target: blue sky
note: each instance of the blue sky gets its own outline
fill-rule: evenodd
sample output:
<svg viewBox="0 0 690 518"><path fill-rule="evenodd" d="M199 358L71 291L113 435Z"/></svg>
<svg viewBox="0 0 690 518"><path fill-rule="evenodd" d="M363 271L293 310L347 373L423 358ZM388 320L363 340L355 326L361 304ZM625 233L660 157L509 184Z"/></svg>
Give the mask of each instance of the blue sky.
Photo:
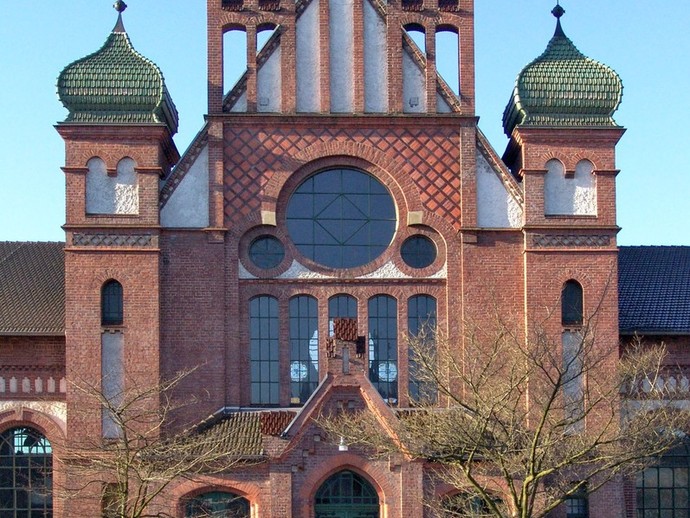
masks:
<svg viewBox="0 0 690 518"><path fill-rule="evenodd" d="M614 117L627 131L617 149L618 168L618 223L623 229L619 235L620 245L659 244L690 245L686 224L690 221L690 174L685 158L687 125L690 121L690 39L685 35L690 22L690 10L676 2L639 0L562 0L566 13L562 21L565 32L583 53L614 68L621 76L625 87L622 106ZM110 0L23 0L19 2L3 2L3 19L0 28L1 67L0 80L0 157L0 240L63 240L64 207L63 142L52 126L67 115L55 94L55 81L61 69L72 61L99 49L117 20ZM201 0L129 0L123 21L135 48L160 66L180 114L180 131L174 140L182 153L201 126L206 108L206 67L205 2ZM550 13L556 0L475 0L477 113L481 128L501 155L507 142L501 128L501 115L520 69L543 51L554 30L555 20Z"/></svg>

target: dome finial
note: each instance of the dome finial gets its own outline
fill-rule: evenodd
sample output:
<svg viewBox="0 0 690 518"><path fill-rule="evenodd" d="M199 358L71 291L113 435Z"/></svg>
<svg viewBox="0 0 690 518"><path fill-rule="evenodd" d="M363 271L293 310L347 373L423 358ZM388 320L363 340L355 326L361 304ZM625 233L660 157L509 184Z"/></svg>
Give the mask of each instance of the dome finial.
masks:
<svg viewBox="0 0 690 518"><path fill-rule="evenodd" d="M119 33L126 33L123 22L122 17L122 13L126 10L127 6L123 0L116 0L113 6L118 13L118 18L115 26L112 32Z"/></svg>
<svg viewBox="0 0 690 518"><path fill-rule="evenodd" d="M561 17L565 14L565 10L560 4L559 0L557 0L557 5L553 8L551 12L557 20L557 24L554 36L559 37L566 37L561 26L561 22L560 21Z"/></svg>

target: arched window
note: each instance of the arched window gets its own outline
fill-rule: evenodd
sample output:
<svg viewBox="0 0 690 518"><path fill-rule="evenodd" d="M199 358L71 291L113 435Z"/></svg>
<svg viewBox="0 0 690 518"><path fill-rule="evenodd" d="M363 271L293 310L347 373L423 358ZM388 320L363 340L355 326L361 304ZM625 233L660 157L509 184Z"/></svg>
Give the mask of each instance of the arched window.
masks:
<svg viewBox="0 0 690 518"><path fill-rule="evenodd" d="M423 372L420 365L420 361L434 361L436 349L435 337L436 327L436 299L428 295L417 295L408 299L408 331L410 338L410 342L408 350L409 364L409 378L408 389L411 402L421 402L432 403L436 401L437 391L435 385L423 379Z"/></svg>
<svg viewBox="0 0 690 518"><path fill-rule="evenodd" d="M250 518L250 505L247 499L231 492L214 491L201 494L188 501L185 506L185 518Z"/></svg>
<svg viewBox="0 0 690 518"><path fill-rule="evenodd" d="M121 284L115 280L109 280L102 286L101 293L101 325L105 326L112 325L123 325L123 289Z"/></svg>
<svg viewBox="0 0 690 518"><path fill-rule="evenodd" d="M477 518L494 516L488 505L479 495L476 495L462 492L443 498L441 505L443 511L440 515L444 518L454 518L458 517ZM500 499L492 498L493 503L501 508L503 505Z"/></svg>
<svg viewBox="0 0 690 518"><path fill-rule="evenodd" d="M337 318L348 318L357 319L357 301L353 296L343 294L333 296L329 299L328 306L329 332L330 337L334 335L334 320Z"/></svg>
<svg viewBox="0 0 690 518"><path fill-rule="evenodd" d="M27 427L17 427L5 431L0 434L0 514L3 518L52 517L52 448L47 439L38 431Z"/></svg>
<svg viewBox="0 0 690 518"><path fill-rule="evenodd" d="M568 280L563 286L561 298L561 305L562 325L567 326L579 326L583 324L583 290L581 285L575 280Z"/></svg>
<svg viewBox="0 0 690 518"><path fill-rule="evenodd" d="M393 405L397 404L398 400L397 324L397 301L393 297L385 295L378 295L369 299L368 306L369 375L370 379L386 402Z"/></svg>
<svg viewBox="0 0 690 518"><path fill-rule="evenodd" d="M665 454L654 466L647 468L638 474L636 480L636 498L637 516L643 518L651 517L678 518L690 516L690 446L687 442Z"/></svg>
<svg viewBox="0 0 690 518"><path fill-rule="evenodd" d="M370 483L358 474L348 470L344 470L337 473L328 478L318 490L315 496L315 513L317 518L334 516L348 516L362 518L379 518L379 501L377 493Z"/></svg>
<svg viewBox="0 0 690 518"><path fill-rule="evenodd" d="M291 404L302 404L307 400L318 384L318 314L317 301L314 297L303 295L291 298L289 305L290 333L290 366L291 388Z"/></svg>
<svg viewBox="0 0 690 518"><path fill-rule="evenodd" d="M251 404L256 405L279 405L279 359L278 302L276 298L271 296L257 296L250 301L250 340Z"/></svg>

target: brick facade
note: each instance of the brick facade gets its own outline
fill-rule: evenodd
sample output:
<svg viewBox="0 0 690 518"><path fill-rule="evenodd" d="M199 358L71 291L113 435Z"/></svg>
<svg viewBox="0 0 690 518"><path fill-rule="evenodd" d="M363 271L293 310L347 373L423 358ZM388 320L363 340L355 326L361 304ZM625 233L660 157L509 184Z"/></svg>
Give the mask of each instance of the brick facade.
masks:
<svg viewBox="0 0 690 518"><path fill-rule="evenodd" d="M271 296L277 301L278 407L294 414L294 422L282 433L264 434L266 462L238 467L225 474L177 481L153 504L156 511L182 517L186 500L210 491L229 490L249 501L253 518L313 518L315 493L331 475L347 469L366 479L378 495L381 518L426 517L423 497L441 498L455 490L438 483L430 466L401 457L372 460L356 448L340 452L313 420L317 412L349 406L373 411L383 424L395 417L394 407L409 408L408 300L416 294L435 298L438 326L462 355L472 354L464 340L469 323L489 329L497 312L513 323L518 335L544 330L553 343L560 343L563 329L558 310L564 283L575 279L585 292L585 318L594 319L599 350L619 350L615 147L624 130L617 127L561 128L515 127L503 164L478 131L474 108L473 0L416 3L397 0L375 9L386 9L387 111L366 114L364 81L354 80L353 114L331 114L330 54L326 43L319 50L320 113L297 114L296 31L298 18L310 3L208 0L208 114L206 127L181 163L170 132L164 125L59 124L57 129L66 142L65 337L0 337L0 400L54 401L66 403L67 423L36 410L0 412L0 431L18 423L38 428L51 442L73 444L103 436L102 414L76 385L101 383L103 335L123 334L125 387L150 386L183 370L192 371L176 389L178 395L196 397L196 404L176 410L166 428L181 430L219 412L260 410L252 399L252 351L249 307L255 296ZM303 255L291 239L287 213L290 197L305 179L331 168L352 168L373 176L390 193L397 215L394 236L388 247L373 260L351 268L329 268ZM345 293L357 300L357 336L370 335L368 301L379 294L395 299L397 395L389 408L368 379L367 356L351 359L351 373L345 374L341 358L329 358L329 299ZM299 294L316 299L319 387L303 408L291 399L289 301ZM134 159L139 202L137 214L88 214L85 207L88 161L100 157L111 176L122 158ZM569 175L583 159L593 164L596 215L545 215L545 178L549 160L558 160ZM207 146L208 226L165 227L160 216L190 181L192 164ZM402 25L426 29L425 91L429 111L421 116L404 113ZM258 110L256 32L280 24L281 112L265 114ZM232 114L224 109L223 33L239 28L247 33L246 111ZM480 225L477 204L488 202L477 179L479 155L490 161L498 186L523 212L520 226L494 228ZM460 94L451 113L437 113L442 94L435 66L435 29L458 33ZM615 481L590 497L590 517L631 517L634 507L631 484ZM101 288L109 280L117 280L123 288L124 312L122 325L102 324ZM435 245L437 257L423 269L410 267L399 252L407 237L425 235ZM251 261L250 248L256 237L275 236L284 246L284 257L274 266L262 269ZM97 488L92 499L63 500L57 493L54 517L96 516L101 512ZM330 27L328 1L320 0L318 14L321 41L328 42ZM353 28L356 43L361 41L365 23L361 0L354 3ZM356 78L364 77L364 45L356 44L351 62ZM675 359L689 366L684 337L668 344ZM56 477L69 486L79 481L57 462ZM48 391L48 378L57 381L58 390ZM604 367L613 370L616 353Z"/></svg>

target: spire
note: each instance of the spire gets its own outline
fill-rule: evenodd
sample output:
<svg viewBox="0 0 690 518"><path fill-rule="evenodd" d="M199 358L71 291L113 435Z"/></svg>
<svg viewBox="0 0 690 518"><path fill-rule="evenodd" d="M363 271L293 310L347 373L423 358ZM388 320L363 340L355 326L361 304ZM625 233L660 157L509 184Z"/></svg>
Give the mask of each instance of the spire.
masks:
<svg viewBox="0 0 690 518"><path fill-rule="evenodd" d="M557 20L557 24L555 32L553 37L565 37L560 21L560 19L566 12L564 8L560 5L559 0L557 0L557 5L553 8L551 12Z"/></svg>
<svg viewBox="0 0 690 518"><path fill-rule="evenodd" d="M122 17L122 13L127 9L127 4L122 0L118 0L112 5L118 13L118 18L115 26L112 32L117 33L126 33L123 22Z"/></svg>

